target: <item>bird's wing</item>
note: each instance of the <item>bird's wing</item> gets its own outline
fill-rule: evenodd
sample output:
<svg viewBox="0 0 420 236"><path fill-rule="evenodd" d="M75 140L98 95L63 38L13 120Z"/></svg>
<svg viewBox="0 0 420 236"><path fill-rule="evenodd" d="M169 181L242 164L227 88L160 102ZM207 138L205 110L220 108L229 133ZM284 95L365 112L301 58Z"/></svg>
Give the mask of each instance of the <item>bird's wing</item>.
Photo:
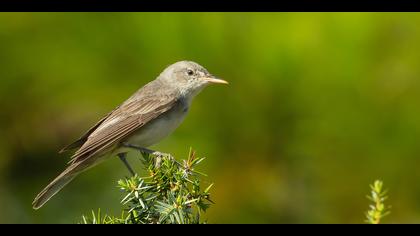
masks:
<svg viewBox="0 0 420 236"><path fill-rule="evenodd" d="M93 126L84 134L78 139L72 143L63 148L58 152L61 153L72 150L73 149L81 147L87 140L90 135L109 117L118 107L106 115Z"/></svg>
<svg viewBox="0 0 420 236"><path fill-rule="evenodd" d="M147 89L148 93L140 91L135 94L119 107L110 114L89 136L86 141L79 150L76 151L70 162L72 164L85 160L90 157L113 146L147 123L163 113L171 109L178 100L174 99L178 96L174 93L160 93L159 90L152 93L153 89Z"/></svg>

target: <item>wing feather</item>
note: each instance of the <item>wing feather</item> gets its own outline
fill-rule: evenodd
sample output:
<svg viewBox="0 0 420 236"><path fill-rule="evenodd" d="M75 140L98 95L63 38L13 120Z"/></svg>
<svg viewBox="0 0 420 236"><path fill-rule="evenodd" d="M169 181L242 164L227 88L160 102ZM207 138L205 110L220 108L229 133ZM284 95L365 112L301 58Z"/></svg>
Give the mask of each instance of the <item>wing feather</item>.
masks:
<svg viewBox="0 0 420 236"><path fill-rule="evenodd" d="M139 90L137 96L134 95L119 107L112 112L93 132L91 132L85 143L75 153L69 163L73 164L84 160L100 152L113 147L132 133L140 128L158 116L172 108L176 102L176 94L163 94L159 95L159 89L157 89L158 94L145 93Z"/></svg>
<svg viewBox="0 0 420 236"><path fill-rule="evenodd" d="M78 139L72 143L63 148L58 152L61 153L77 148L81 147L87 140L91 133L93 133L107 118L111 115L113 111L114 111L119 108L117 107L106 115L93 126L84 134Z"/></svg>

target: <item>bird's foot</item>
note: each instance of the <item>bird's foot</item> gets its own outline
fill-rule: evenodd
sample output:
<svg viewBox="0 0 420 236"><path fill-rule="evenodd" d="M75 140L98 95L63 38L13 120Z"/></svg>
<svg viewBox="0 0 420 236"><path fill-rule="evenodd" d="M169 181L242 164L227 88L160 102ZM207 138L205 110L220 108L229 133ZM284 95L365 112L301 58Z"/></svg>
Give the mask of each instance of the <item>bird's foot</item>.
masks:
<svg viewBox="0 0 420 236"><path fill-rule="evenodd" d="M165 153L153 150L146 148L131 144L127 143L126 143L121 144L125 147L135 149L143 153L144 153L155 156L160 157L169 157L167 158L173 159L172 155L168 153Z"/></svg>
<svg viewBox="0 0 420 236"><path fill-rule="evenodd" d="M135 145L127 143L126 143L121 144L125 147L134 149L140 151L140 152L155 156L156 157L155 164L156 167L160 167L161 160L165 157L179 164L171 154L153 150Z"/></svg>

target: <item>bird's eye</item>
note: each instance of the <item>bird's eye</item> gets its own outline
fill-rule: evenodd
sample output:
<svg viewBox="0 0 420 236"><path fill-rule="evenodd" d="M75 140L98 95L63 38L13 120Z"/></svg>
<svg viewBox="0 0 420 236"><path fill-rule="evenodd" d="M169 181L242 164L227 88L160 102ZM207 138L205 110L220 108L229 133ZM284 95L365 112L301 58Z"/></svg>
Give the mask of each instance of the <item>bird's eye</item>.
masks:
<svg viewBox="0 0 420 236"><path fill-rule="evenodd" d="M194 71L190 69L188 69L187 72L188 75L190 76L194 75Z"/></svg>

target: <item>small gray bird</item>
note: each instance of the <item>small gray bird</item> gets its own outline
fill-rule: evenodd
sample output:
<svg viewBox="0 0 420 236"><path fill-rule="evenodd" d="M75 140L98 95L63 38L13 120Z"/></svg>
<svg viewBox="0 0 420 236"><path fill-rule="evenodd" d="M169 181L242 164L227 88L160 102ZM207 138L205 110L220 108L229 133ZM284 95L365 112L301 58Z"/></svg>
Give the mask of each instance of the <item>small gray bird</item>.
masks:
<svg viewBox="0 0 420 236"><path fill-rule="evenodd" d="M209 73L205 68L194 62L188 61L181 61L168 66L155 80L150 82L136 92L124 102L104 117L75 142L62 149L59 153L78 148L72 157L67 168L38 194L32 204L34 209L40 208L53 196L80 173L96 165L111 156L116 155L124 162L132 174L134 173L126 161L125 157L130 148L136 148L148 152L154 152L145 148L160 141L172 132L181 124L187 113L193 99L203 88L212 83L227 84L224 80L218 79Z"/></svg>

